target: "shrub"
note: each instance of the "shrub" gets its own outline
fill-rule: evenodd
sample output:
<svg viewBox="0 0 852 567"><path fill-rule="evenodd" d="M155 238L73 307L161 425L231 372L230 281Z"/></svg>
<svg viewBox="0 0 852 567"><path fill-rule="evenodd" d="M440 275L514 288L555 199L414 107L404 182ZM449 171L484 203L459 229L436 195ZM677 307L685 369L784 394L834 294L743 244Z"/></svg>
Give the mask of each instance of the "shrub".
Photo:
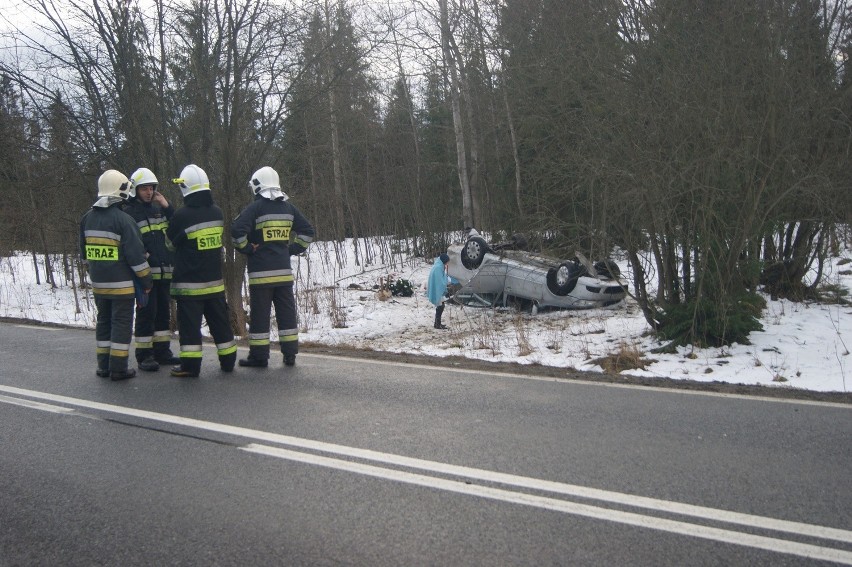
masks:
<svg viewBox="0 0 852 567"><path fill-rule="evenodd" d="M410 297L414 294L413 286L409 280L400 278L395 280L389 278L388 284L388 288L391 292L393 296Z"/></svg>
<svg viewBox="0 0 852 567"><path fill-rule="evenodd" d="M719 347L734 343L751 344L747 337L751 332L764 329L758 319L766 304L762 297L752 292L743 292L730 303L723 303L705 298L666 307L661 317L659 335L662 339L672 341L658 351L671 351L677 346L695 345L701 347Z"/></svg>

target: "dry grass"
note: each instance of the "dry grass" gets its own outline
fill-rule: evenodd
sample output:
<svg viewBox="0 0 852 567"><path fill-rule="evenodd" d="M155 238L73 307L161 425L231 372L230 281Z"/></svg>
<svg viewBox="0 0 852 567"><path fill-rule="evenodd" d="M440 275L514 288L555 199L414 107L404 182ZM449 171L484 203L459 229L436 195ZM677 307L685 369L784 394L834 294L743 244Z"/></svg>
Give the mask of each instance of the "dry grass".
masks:
<svg viewBox="0 0 852 567"><path fill-rule="evenodd" d="M343 304L339 288L335 287L326 288L328 295L328 304L329 314L333 328L346 328L347 318L346 310Z"/></svg>
<svg viewBox="0 0 852 567"><path fill-rule="evenodd" d="M322 288L312 288L308 289L300 288L296 288L296 298L299 326L301 332L306 332L313 327L321 313L321 296Z"/></svg>
<svg viewBox="0 0 852 567"><path fill-rule="evenodd" d="M616 350L609 354L593 361L595 363L601 366L606 373L617 374L625 370L643 369L656 361L645 358L644 353L640 350L636 344L629 344L625 342L620 342Z"/></svg>
<svg viewBox="0 0 852 567"><path fill-rule="evenodd" d="M557 354L561 353L563 348L563 344L565 341L565 329L561 327L556 328L551 328L546 330L546 348Z"/></svg>
<svg viewBox="0 0 852 567"><path fill-rule="evenodd" d="M486 350L496 355L502 352L501 346L500 333L494 319L495 311L484 308L482 311L477 310L474 316L469 319L471 326L468 336L472 350Z"/></svg>
<svg viewBox="0 0 852 567"><path fill-rule="evenodd" d="M523 313L517 312L514 317L514 326L518 347L518 356L521 357L528 356L534 352L529 339L529 333Z"/></svg>

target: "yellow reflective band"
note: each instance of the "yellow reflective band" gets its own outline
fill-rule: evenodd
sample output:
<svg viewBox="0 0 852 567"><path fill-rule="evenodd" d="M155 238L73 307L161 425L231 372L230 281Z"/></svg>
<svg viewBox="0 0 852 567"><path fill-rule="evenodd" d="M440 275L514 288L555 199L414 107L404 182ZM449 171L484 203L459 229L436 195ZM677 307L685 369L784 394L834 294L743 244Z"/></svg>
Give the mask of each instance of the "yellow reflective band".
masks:
<svg viewBox="0 0 852 567"><path fill-rule="evenodd" d="M234 345L223 349L217 349L217 354L221 356L229 354L234 353L237 351L237 347L238 346Z"/></svg>
<svg viewBox="0 0 852 567"><path fill-rule="evenodd" d="M147 341L141 342L137 340L135 343L136 348L151 348L153 347L153 343L151 341Z"/></svg>
<svg viewBox="0 0 852 567"><path fill-rule="evenodd" d="M272 283L286 283L294 281L294 275L288 275L284 276L275 276L260 278L249 278L249 285L256 285Z"/></svg>
<svg viewBox="0 0 852 567"><path fill-rule="evenodd" d="M181 351L180 354L180 358L198 358L198 359L202 358L202 352L200 351Z"/></svg>
<svg viewBox="0 0 852 567"><path fill-rule="evenodd" d="M289 241L291 227L265 227L262 230L263 241Z"/></svg>
<svg viewBox="0 0 852 567"><path fill-rule="evenodd" d="M290 233L292 226L292 220L265 220L267 221L257 222L255 228L261 231L263 241L289 241L290 237Z"/></svg>
<svg viewBox="0 0 852 567"><path fill-rule="evenodd" d="M266 339L249 339L248 344L251 346L260 346L269 345L270 342L268 338Z"/></svg>
<svg viewBox="0 0 852 567"><path fill-rule="evenodd" d="M273 220L265 220L256 223L255 227L258 229L263 229L269 227L286 227L289 229L292 225L292 220L288 219L284 220L278 219Z"/></svg>
<svg viewBox="0 0 852 567"><path fill-rule="evenodd" d="M197 241L198 250L203 250L218 249L222 247L222 239L221 234L217 235L211 235L203 237L198 238Z"/></svg>
<svg viewBox="0 0 852 567"><path fill-rule="evenodd" d="M97 295L134 295L135 291L133 287L115 288L102 288L94 287L93 293Z"/></svg>
<svg viewBox="0 0 852 567"><path fill-rule="evenodd" d="M279 338L279 342L290 342L297 341L298 339L298 335L286 335L288 336L281 337Z"/></svg>
<svg viewBox="0 0 852 567"><path fill-rule="evenodd" d="M170 342L171 338L167 335L163 335L165 336L154 336L153 338L153 342L156 343L166 342Z"/></svg>
<svg viewBox="0 0 852 567"><path fill-rule="evenodd" d="M85 239L86 244L99 245L116 246L119 244L119 240L110 238L102 237L87 236Z"/></svg>
<svg viewBox="0 0 852 567"><path fill-rule="evenodd" d="M210 227L191 232L187 236L188 239L197 239L197 250L203 250L222 248L222 239L223 227Z"/></svg>
<svg viewBox="0 0 852 567"><path fill-rule="evenodd" d="M170 291L172 296L196 296L221 292L223 292L225 288L224 284L220 285L204 288L191 289L183 288L178 288L172 287Z"/></svg>
<svg viewBox="0 0 852 567"><path fill-rule="evenodd" d="M96 347L96 354L107 354L111 351L109 347Z"/></svg>
<svg viewBox="0 0 852 567"><path fill-rule="evenodd" d="M129 353L127 350L120 350L110 349L109 352L110 356L112 356L124 358L128 357Z"/></svg>
<svg viewBox="0 0 852 567"><path fill-rule="evenodd" d="M92 245L88 244L85 246L86 252L86 259L90 261L117 261L119 255L117 246L111 245Z"/></svg>
<svg viewBox="0 0 852 567"><path fill-rule="evenodd" d="M159 223L154 223L146 224L140 227L140 233L144 235L150 232L162 231L165 232L168 227L168 222L161 222Z"/></svg>

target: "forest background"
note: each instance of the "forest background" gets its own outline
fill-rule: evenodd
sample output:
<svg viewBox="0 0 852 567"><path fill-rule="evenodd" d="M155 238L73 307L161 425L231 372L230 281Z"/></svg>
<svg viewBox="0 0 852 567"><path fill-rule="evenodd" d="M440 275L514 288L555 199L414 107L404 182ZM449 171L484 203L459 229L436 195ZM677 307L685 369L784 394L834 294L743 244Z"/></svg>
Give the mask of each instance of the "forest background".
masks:
<svg viewBox="0 0 852 567"><path fill-rule="evenodd" d="M450 233L472 225L498 239L522 231L533 247L565 258L579 251L594 259L618 247L628 258L630 290L650 326L675 344L728 344L759 328L760 291L787 299L844 298L822 282L823 265L842 247L852 215L852 3L848 0L303 0L296 2L257 0L13 0L0 40L0 257L24 250L41 259L44 281L86 281L77 257L78 221L94 200L97 176L110 167L129 173L143 165L158 174L164 194L178 206L181 194L168 182L188 163L197 163L209 173L215 199L231 219L250 201L247 179L259 167L270 164L280 172L285 190L316 227L319 239L344 243L346 238L386 238L389 254L434 256L446 248ZM225 277L236 330L245 329L243 260L226 242ZM373 261L367 248L354 260L367 266Z"/></svg>

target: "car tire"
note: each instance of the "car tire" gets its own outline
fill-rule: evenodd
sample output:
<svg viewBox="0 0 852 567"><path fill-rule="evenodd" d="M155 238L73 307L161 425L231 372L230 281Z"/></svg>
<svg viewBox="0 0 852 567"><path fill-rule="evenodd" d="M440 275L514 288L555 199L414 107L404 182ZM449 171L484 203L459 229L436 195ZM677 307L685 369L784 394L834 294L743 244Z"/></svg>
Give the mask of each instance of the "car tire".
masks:
<svg viewBox="0 0 852 567"><path fill-rule="evenodd" d="M467 240L461 251L460 255L461 261L465 268L472 270L478 268L482 263L485 253L491 250L483 238L477 236L473 236Z"/></svg>
<svg viewBox="0 0 852 567"><path fill-rule="evenodd" d="M548 270L546 279L549 291L555 295L560 296L568 295L575 287L579 278L583 274L579 265L573 262L563 262L557 267Z"/></svg>

